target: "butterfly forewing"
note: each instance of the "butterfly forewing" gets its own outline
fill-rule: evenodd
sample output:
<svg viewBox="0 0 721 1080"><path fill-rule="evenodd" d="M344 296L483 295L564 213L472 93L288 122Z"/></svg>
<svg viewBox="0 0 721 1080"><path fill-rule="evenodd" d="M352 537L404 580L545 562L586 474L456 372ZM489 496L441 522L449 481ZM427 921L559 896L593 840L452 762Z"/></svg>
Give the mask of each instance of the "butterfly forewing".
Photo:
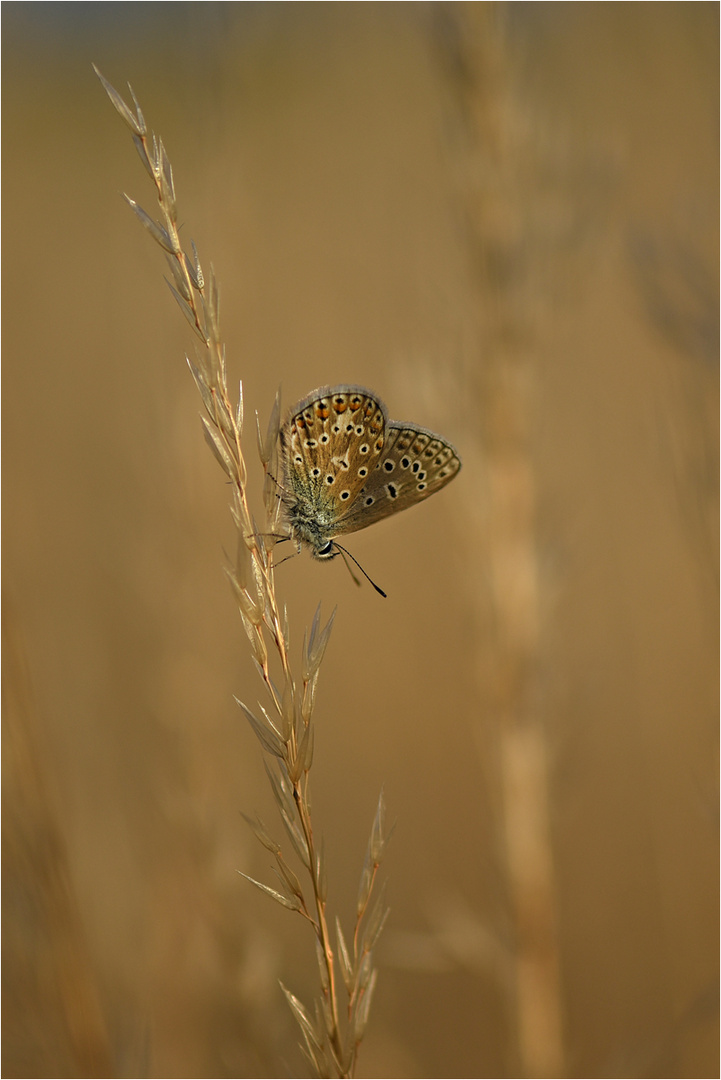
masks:
<svg viewBox="0 0 721 1080"><path fill-rule="evenodd" d="M302 497L310 495L314 503L330 509L335 507L338 516L351 505L372 473L383 450L386 413L384 405L362 388L341 386L314 392L296 406L284 432L288 444L287 472L293 491Z"/></svg>

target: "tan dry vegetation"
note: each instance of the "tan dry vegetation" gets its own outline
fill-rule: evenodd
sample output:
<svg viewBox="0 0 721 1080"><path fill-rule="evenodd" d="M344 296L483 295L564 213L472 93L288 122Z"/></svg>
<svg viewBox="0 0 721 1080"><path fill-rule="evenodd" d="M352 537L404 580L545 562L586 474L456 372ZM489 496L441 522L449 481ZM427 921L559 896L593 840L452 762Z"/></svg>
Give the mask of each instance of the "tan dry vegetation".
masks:
<svg viewBox="0 0 721 1080"><path fill-rule="evenodd" d="M341 565L292 560L276 576L291 613L295 653L318 602L339 608L318 691L314 801L338 912L350 914L379 787L398 825L387 861L392 916L380 949L381 976L359 1067L364 1076L713 1076L716 1070L717 852L717 8L707 4L442 4L88 5L84 23L49 22L71 5L6 5L3 12L4 154L4 1075L282 1076L304 1069L278 980L310 999L316 964L292 917L249 888L234 871L265 877L269 864L238 812L273 814L256 742L232 701L260 694L221 564L232 535L223 478L203 443L194 388L182 358L193 342L161 280L162 260L116 193L123 188L150 208L146 178L89 65L94 60L119 89L129 79L173 160L186 238L218 274L231 384L243 378L247 405L267 417L279 382L287 407L317 385L356 381L377 389L394 415L440 430L461 449L465 468L453 485L421 507L359 535L349 547L390 597L356 589Z"/></svg>

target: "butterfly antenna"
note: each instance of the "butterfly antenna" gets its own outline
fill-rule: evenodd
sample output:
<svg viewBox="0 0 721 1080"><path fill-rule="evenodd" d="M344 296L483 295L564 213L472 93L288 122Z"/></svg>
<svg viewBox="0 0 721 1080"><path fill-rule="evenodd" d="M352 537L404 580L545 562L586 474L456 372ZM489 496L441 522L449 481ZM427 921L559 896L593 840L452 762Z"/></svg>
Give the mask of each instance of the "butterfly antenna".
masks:
<svg viewBox="0 0 721 1080"><path fill-rule="evenodd" d="M354 573L348 562L348 557L352 560L376 591L385 598L387 598L387 594L374 582L356 559L344 548L340 545L336 543L335 545L341 553L347 568L354 582L360 587L361 583Z"/></svg>

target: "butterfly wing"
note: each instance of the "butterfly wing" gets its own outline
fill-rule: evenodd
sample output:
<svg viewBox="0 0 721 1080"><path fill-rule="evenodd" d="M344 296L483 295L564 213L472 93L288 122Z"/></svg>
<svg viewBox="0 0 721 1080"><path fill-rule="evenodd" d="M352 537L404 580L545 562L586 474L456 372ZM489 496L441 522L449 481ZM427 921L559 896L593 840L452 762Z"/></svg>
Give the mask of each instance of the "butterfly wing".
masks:
<svg viewBox="0 0 721 1080"><path fill-rule="evenodd" d="M411 424L392 422L387 425L383 451L362 490L337 523L335 535L360 530L382 519L419 503L448 484L460 470L461 462L454 447L438 435L426 429Z"/></svg>
<svg viewBox="0 0 721 1080"><path fill-rule="evenodd" d="M335 387L323 387L313 392L295 406L281 431L287 483L297 497L322 514L329 524L344 513L345 508L352 505L371 476L384 449L384 434L387 421L387 412L382 402L363 387L343 384Z"/></svg>

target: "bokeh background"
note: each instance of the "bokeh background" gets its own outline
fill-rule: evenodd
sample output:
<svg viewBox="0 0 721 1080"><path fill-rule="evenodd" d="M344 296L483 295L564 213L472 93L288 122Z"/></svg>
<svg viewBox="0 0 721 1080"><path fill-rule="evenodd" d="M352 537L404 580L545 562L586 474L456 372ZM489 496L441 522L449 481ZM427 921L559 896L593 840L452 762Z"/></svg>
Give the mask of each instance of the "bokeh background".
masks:
<svg viewBox="0 0 721 1080"><path fill-rule="evenodd" d="M348 546L389 597L355 587L343 566L296 558L277 571L296 658L317 604L339 609L318 692L312 805L327 848L331 911L350 927L365 846L381 787L396 828L385 865L392 916L378 950L380 978L359 1066L366 1077L704 1077L717 1075L717 797L718 5L709 3L126 3L4 3L2 11L3 148L4 1076L289 1076L307 1074L278 979L309 1003L317 992L315 958L306 926L241 880L238 869L272 883L269 858L240 817L256 811L280 835L258 745L232 700L263 697L221 566L233 543L226 484L201 435L197 395L183 358L194 340L163 282L163 257L118 196L123 189L152 211L153 194L127 133L90 69L93 60L121 92L129 79L174 165L184 231L219 277L231 383L244 380L251 465L255 463L253 410L266 419L279 384L286 407L318 385L357 381L378 391L393 416L439 430L459 447L465 468L450 487L421 507L351 538Z"/></svg>

